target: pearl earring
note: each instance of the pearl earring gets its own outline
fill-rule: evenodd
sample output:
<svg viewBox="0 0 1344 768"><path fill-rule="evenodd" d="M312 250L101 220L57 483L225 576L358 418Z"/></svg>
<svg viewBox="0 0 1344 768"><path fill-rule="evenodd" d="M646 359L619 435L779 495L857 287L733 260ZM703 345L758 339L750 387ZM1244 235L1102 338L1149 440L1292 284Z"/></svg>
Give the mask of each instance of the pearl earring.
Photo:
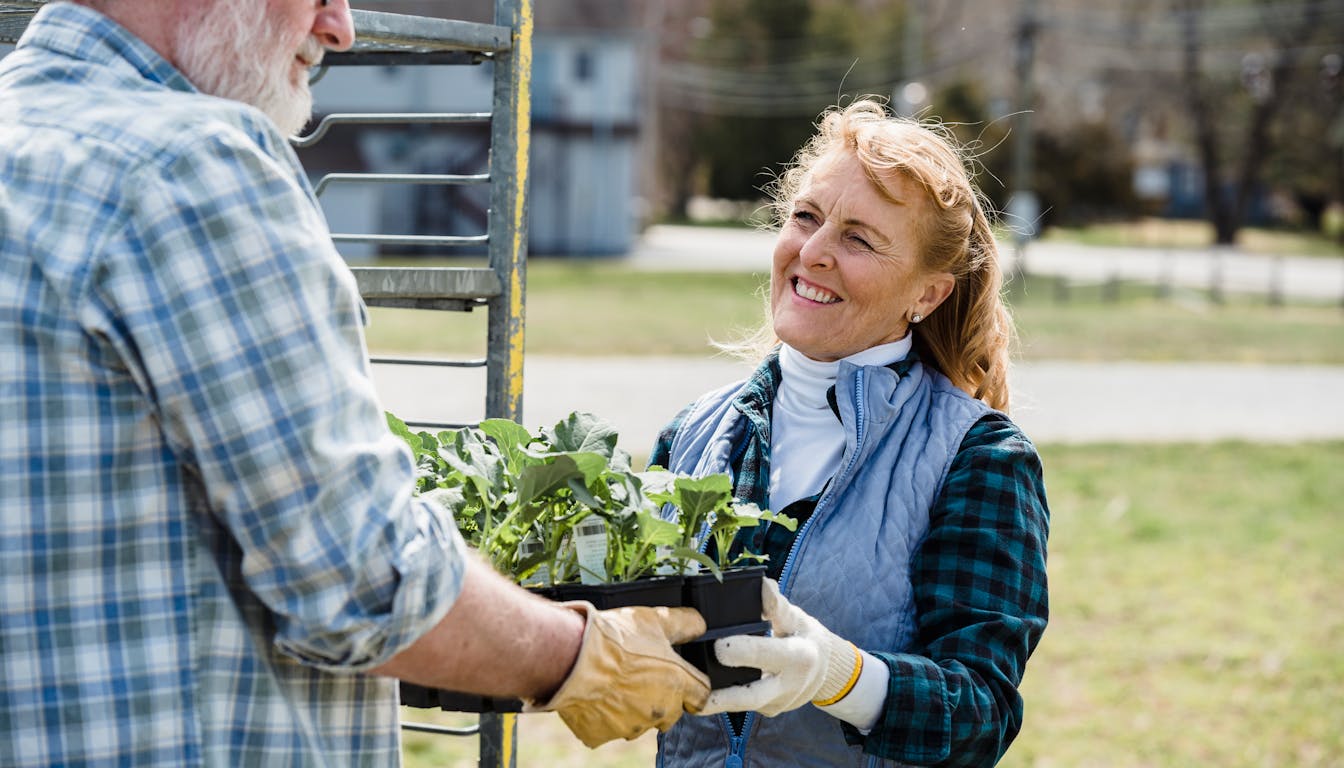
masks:
<svg viewBox="0 0 1344 768"><path fill-rule="evenodd" d="M914 313L910 319L911 323L918 324L923 320L923 315L918 313Z"/></svg>

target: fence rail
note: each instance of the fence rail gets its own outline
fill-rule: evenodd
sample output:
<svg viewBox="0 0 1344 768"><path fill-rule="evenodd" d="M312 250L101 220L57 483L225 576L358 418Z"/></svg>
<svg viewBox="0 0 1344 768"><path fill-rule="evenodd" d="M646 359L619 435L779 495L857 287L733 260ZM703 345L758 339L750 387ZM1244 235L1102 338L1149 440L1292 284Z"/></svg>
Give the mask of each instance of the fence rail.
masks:
<svg viewBox="0 0 1344 768"><path fill-rule="evenodd" d="M1274 307L1292 303L1337 304L1344 309L1344 258L1249 254L1235 249L1111 248L1084 246L1053 242L1034 242L1021 254L1021 271L1033 276L1054 279L1057 300L1065 301L1090 287L1098 287L1105 301L1119 297L1118 286L1125 283L1149 285L1160 299L1198 292L1214 303L1224 303L1234 298L1259 299ZM1014 270L1018 256L1005 248L1010 275Z"/></svg>

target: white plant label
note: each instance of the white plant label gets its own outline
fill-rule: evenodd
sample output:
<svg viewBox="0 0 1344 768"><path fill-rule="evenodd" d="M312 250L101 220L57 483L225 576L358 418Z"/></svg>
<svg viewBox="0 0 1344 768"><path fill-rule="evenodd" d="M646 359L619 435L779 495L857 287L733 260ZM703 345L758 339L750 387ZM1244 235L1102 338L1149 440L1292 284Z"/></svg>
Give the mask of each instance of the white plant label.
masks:
<svg viewBox="0 0 1344 768"><path fill-rule="evenodd" d="M543 543L535 534L530 533L520 542L518 547L521 557L525 559L543 550ZM529 576L521 583L525 586L533 585L542 586L548 585L550 581L549 568L547 564L543 563Z"/></svg>
<svg viewBox="0 0 1344 768"><path fill-rule="evenodd" d="M579 523L575 531L575 552L580 571L580 583L585 584L600 584L606 581L605 561L607 549L607 531L605 521L595 516L590 516Z"/></svg>

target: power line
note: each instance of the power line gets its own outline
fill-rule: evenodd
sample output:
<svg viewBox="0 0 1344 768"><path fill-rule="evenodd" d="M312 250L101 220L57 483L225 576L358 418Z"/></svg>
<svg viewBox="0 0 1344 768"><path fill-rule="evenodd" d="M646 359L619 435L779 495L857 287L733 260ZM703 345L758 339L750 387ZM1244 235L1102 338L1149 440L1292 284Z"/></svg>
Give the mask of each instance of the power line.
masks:
<svg viewBox="0 0 1344 768"><path fill-rule="evenodd" d="M899 83L914 79L933 81L947 72L974 66L991 57L1011 58L1012 32L985 25L953 49L940 49L914 73L909 73L904 50L888 48L870 56L853 52L817 55L814 40L800 37L791 45L744 37L714 36L712 47L664 59L657 74L660 101L670 106L713 114L774 115L814 114L818 104L833 103L839 93L888 93ZM1143 14L1082 9L1037 15L1038 45L1081 47L1123 53L1098 63L1097 71L1177 72L1184 46L1179 36L1181 20L1170 7L1156 7ZM1326 29L1344 17L1344 6L1332 0L1298 0L1250 7L1206 7L1196 12L1205 36L1200 52L1205 68L1239 69L1250 42L1271 40L1266 17L1294 20L1310 10L1319 14ZM1337 45L1307 42L1284 49L1306 60L1336 51Z"/></svg>

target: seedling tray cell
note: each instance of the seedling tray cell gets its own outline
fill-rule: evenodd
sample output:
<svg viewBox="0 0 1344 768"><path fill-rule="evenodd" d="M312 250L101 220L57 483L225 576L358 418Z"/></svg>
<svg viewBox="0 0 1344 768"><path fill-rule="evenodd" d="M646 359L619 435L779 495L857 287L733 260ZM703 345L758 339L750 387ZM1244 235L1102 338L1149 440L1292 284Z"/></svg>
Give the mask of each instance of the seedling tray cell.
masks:
<svg viewBox="0 0 1344 768"><path fill-rule="evenodd" d="M550 599L558 601L570 601L581 600L590 602L599 610L631 606L676 607L682 605L682 576L660 576L619 583L590 585L578 584L565 584L542 588L539 592Z"/></svg>
<svg viewBox="0 0 1344 768"><path fill-rule="evenodd" d="M731 667L721 664L714 652L714 641L720 638L738 635L764 635L771 626L769 622L755 622L755 623L724 627L708 631L701 637L677 647L680 655L710 678L711 688L715 689L753 682L760 679L761 674L759 669L752 667Z"/></svg>
<svg viewBox="0 0 1344 768"><path fill-rule="evenodd" d="M446 711L481 713L490 712L497 713L522 712L522 700L507 698L497 698L427 687L401 682L400 687L401 704L408 707L426 709L440 709Z"/></svg>
<svg viewBox="0 0 1344 768"><path fill-rule="evenodd" d="M766 570L765 566L750 566L723 570L721 583L713 574L705 573L685 577L683 604L698 610L704 618L709 630L759 622L762 616L761 588Z"/></svg>

